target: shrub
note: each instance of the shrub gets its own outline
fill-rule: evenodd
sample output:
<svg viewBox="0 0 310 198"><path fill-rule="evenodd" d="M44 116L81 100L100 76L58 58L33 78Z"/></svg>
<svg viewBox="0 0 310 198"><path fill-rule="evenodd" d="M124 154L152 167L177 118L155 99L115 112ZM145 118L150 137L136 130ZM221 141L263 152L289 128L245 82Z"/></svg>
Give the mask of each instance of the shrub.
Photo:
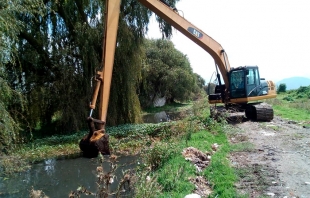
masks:
<svg viewBox="0 0 310 198"><path fill-rule="evenodd" d="M285 83L281 83L278 87L277 89L277 93L286 92L286 88L287 88Z"/></svg>
<svg viewBox="0 0 310 198"><path fill-rule="evenodd" d="M289 96L285 96L283 99L283 100L290 101L294 101L294 98L292 96L288 95Z"/></svg>

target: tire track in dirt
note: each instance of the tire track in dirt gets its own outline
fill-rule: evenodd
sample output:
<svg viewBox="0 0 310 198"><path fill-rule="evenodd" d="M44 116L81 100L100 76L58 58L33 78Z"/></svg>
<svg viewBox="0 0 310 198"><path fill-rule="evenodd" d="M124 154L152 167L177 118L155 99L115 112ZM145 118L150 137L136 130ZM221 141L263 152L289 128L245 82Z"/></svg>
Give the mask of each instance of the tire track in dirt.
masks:
<svg viewBox="0 0 310 198"><path fill-rule="evenodd" d="M310 129L307 129L296 123L283 119L279 117L275 117L271 122L257 122L247 121L233 126L238 132L231 136L229 141L233 144L248 142L253 144L255 148L245 152L233 152L230 157L231 163L236 169L237 173L240 177L240 181L236 185L240 193L247 194L251 197L258 197L264 195L272 197L291 197L310 198Z"/></svg>

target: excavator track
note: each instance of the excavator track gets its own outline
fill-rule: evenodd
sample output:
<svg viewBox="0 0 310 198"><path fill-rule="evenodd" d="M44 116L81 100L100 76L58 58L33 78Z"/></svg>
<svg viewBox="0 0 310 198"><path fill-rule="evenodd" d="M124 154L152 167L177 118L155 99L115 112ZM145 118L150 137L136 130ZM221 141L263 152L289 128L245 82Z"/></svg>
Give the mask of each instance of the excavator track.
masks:
<svg viewBox="0 0 310 198"><path fill-rule="evenodd" d="M257 104L248 104L248 106L246 109L245 113L247 118L259 121L270 121L272 120L274 116L274 112L272 107L269 105L265 103L261 103Z"/></svg>
<svg viewBox="0 0 310 198"><path fill-rule="evenodd" d="M248 119L259 121L269 122L273 119L274 115L274 112L272 106L266 103L252 103L241 106L229 107L228 109L223 106L218 106L210 107L210 115L213 119L218 120L220 120L224 118L229 123L238 123L243 121L244 116Z"/></svg>

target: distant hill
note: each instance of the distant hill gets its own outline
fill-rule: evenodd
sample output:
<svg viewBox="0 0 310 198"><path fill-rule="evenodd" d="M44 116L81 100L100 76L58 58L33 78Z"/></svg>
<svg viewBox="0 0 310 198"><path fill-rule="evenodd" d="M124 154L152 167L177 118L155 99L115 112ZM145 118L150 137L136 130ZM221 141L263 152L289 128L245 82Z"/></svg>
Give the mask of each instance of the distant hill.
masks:
<svg viewBox="0 0 310 198"><path fill-rule="evenodd" d="M277 87L278 86L283 83L286 84L286 90L297 89L301 86L309 86L310 84L310 80L309 78L301 77L290 77L292 78L287 78L280 81L276 82Z"/></svg>

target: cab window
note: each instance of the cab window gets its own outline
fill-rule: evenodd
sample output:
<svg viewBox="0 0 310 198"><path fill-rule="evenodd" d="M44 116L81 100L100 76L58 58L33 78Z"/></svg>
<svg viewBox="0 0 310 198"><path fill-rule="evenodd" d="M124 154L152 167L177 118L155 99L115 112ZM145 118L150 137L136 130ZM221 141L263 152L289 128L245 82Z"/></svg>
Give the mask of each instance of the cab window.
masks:
<svg viewBox="0 0 310 198"><path fill-rule="evenodd" d="M247 73L247 84L250 85L255 84L255 74L254 69L249 69Z"/></svg>
<svg viewBox="0 0 310 198"><path fill-rule="evenodd" d="M237 71L232 71L230 75L230 85L231 97L234 98L240 98L245 97L245 80L244 78L245 74L245 70L235 70Z"/></svg>

